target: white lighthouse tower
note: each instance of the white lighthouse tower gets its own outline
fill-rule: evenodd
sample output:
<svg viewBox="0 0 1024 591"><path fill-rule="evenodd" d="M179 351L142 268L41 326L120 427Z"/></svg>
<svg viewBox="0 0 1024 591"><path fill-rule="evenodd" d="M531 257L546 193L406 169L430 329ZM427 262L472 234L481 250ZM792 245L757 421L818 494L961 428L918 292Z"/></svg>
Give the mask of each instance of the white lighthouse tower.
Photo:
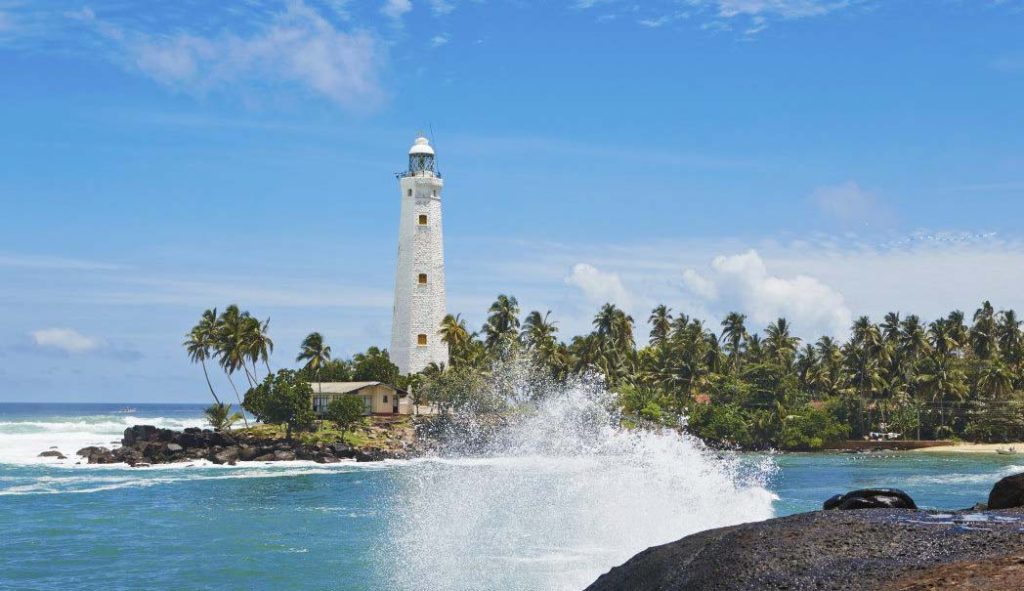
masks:
<svg viewBox="0 0 1024 591"><path fill-rule="evenodd" d="M449 359L448 347L439 337L440 324L446 314L446 303L441 201L443 181L435 165L435 154L427 139L419 136L410 150L408 170L398 174L401 193L401 210L390 357L403 374L419 372L433 362L447 364Z"/></svg>

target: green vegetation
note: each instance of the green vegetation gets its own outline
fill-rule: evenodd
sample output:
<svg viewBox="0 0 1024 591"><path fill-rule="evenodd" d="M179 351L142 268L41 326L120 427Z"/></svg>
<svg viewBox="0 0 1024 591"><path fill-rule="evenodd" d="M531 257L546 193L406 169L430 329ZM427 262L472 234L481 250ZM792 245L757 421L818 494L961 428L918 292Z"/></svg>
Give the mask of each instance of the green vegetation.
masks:
<svg viewBox="0 0 1024 591"><path fill-rule="evenodd" d="M231 413L231 405L219 402L217 402L203 410L208 423L214 430L219 431L228 430L237 422L243 420L243 414L237 412Z"/></svg>
<svg viewBox="0 0 1024 591"><path fill-rule="evenodd" d="M905 439L967 439L979 441L1024 440L1024 335L1014 310L998 311L987 301L970 318L958 310L928 323L914 315L887 314L879 325L864 316L855 320L845 343L827 335L806 344L794 335L785 317L769 323L762 333L749 331L744 314L729 313L716 328L660 305L651 311L647 344L637 344L635 320L612 303L602 306L593 320L593 330L565 342L558 338L559 328L548 312L532 311L521 321L517 298L501 294L491 306L480 332L471 332L461 315L448 315L438 329L451 352L449 365L432 365L417 375L401 376L385 350L373 347L349 360L333 359L319 332L306 337L297 360L305 364L300 370L271 373L268 359L274 345L267 334L268 325L231 305L220 315L208 309L183 344L192 361L201 365L215 405L221 403L208 377L206 360L216 359L234 389L233 375L242 371L250 385L244 406L261 421L285 424L288 432L307 430L313 425L308 381L379 381L411 389L416 404L432 403L443 413L467 408L484 412L502 411L501 398L494 393L495 368L514 359L529 358L541 374L559 381L578 375L601 375L622 406L624 425L680 425L709 442L746 448L819 449L850 437L863 438L874 432L893 432ZM260 384L256 378L258 363L264 364L268 375ZM349 427L335 426L338 436Z"/></svg>
<svg viewBox="0 0 1024 591"><path fill-rule="evenodd" d="M430 367L413 380L442 410L476 400L474 376L485 376L496 363L525 354L554 379L589 373L601 374L619 398L626 423L676 425L685 417L688 430L708 441L751 448L818 449L850 437L861 438L873 432L894 432L906 439L965 438L990 442L1024 439L1024 341L1019 320L1013 310L998 312L986 301L967 324L964 313L957 311L927 324L917 316L889 313L879 325L864 316L856 320L845 343L828 336L803 344L784 317L770 323L761 334L749 332L745 315L730 312L715 331L699 320L658 305L649 316L649 341L640 347L634 342L635 320L613 304L604 305L594 318L592 331L565 342L557 340L558 327L547 312L531 311L520 324L516 298L501 294L489 310L487 321L478 333L470 333L460 315L446 317L439 332L451 350L450 367Z"/></svg>
<svg viewBox="0 0 1024 591"><path fill-rule="evenodd" d="M293 431L309 429L315 419L311 404L312 389L309 383L300 378L294 370L279 370L276 375L268 375L263 382L248 390L242 406L261 422L269 424L284 424L286 428L286 438L291 439Z"/></svg>
<svg viewBox="0 0 1024 591"><path fill-rule="evenodd" d="M364 405L361 398L354 396L343 396L334 399L329 403L326 413L326 418L333 422L342 434L351 430L353 426L362 421L364 410Z"/></svg>

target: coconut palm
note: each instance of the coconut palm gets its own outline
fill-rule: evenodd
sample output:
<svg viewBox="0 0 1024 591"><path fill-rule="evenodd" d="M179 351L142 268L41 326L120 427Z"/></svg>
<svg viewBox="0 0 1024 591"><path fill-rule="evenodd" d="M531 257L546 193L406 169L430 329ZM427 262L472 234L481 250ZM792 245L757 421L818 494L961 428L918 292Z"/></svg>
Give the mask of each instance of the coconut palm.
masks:
<svg viewBox="0 0 1024 591"><path fill-rule="evenodd" d="M331 359L331 347L324 344L323 336L318 332L313 332L305 337L300 346L300 353L296 358L296 362L305 362L303 367L314 374L317 379L319 391L322 393L322 385L319 378L320 371Z"/></svg>
<svg viewBox="0 0 1024 591"><path fill-rule="evenodd" d="M664 305L659 305L653 309L649 317L648 321L651 326L649 343L653 346L658 347L663 346L671 334L672 326L672 317L670 308Z"/></svg>
<svg viewBox="0 0 1024 591"><path fill-rule="evenodd" d="M269 364L269 358L274 348L274 343L269 334L269 318L261 323L256 318L252 318L246 322L246 341L249 359L253 366L253 374L255 377L256 371L256 363L259 361L264 364L268 376L272 374Z"/></svg>
<svg viewBox="0 0 1024 591"><path fill-rule="evenodd" d="M191 361L201 365L210 392L216 403L220 406L221 402L212 385L206 365L206 360L212 358L216 344L217 316L216 309L207 309L203 313L199 322L187 335L184 345Z"/></svg>
<svg viewBox="0 0 1024 591"><path fill-rule="evenodd" d="M482 330L485 336L485 344L490 351L508 355L517 343L518 332L520 327L518 302L515 297L501 294L489 308L489 316Z"/></svg>
<svg viewBox="0 0 1024 591"><path fill-rule="evenodd" d="M743 351L742 343L749 337L745 325L746 316L737 312L730 312L721 323L722 329L722 338L726 343L724 348L729 358L733 371L738 370L739 365Z"/></svg>
<svg viewBox="0 0 1024 591"><path fill-rule="evenodd" d="M791 336L791 330L788 321L784 318L778 318L775 322L769 323L765 330L764 348L767 355L774 361L785 367L789 367L791 364L800 342L799 338Z"/></svg>
<svg viewBox="0 0 1024 591"><path fill-rule="evenodd" d="M246 341L246 323L249 315L240 311L237 305L230 305L218 316L216 335L218 361L228 378L240 407L242 406L241 396L231 376L240 369L244 370L251 388L256 385L255 378L250 373L246 364L248 352ZM245 418L246 426L249 426Z"/></svg>

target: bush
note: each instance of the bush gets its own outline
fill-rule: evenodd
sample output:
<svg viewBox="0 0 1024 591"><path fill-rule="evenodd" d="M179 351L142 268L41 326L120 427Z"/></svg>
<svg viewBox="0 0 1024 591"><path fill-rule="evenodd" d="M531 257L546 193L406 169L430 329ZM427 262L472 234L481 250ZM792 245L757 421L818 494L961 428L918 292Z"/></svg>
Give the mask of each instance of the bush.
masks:
<svg viewBox="0 0 1024 591"><path fill-rule="evenodd" d="M850 427L840 423L827 412L809 407L805 407L799 414L787 416L783 422L779 444L782 449L807 451L812 450L820 450L826 445L844 440L849 436Z"/></svg>
<svg viewBox="0 0 1024 591"><path fill-rule="evenodd" d="M314 422L315 415L312 409L312 387L293 370L280 370L274 375L270 375L260 384L246 392L242 406L262 423L286 425L286 438L291 439L292 431L306 429Z"/></svg>
<svg viewBox="0 0 1024 591"><path fill-rule="evenodd" d="M221 403L215 403L204 410L204 414L209 425L216 431L229 430L234 423L243 419L242 413L231 413L231 404Z"/></svg>
<svg viewBox="0 0 1024 591"><path fill-rule="evenodd" d="M753 442L745 413L737 405L722 405L718 406L702 405L696 405L690 413L688 425L691 432L698 437L707 441L749 447Z"/></svg>
<svg viewBox="0 0 1024 591"><path fill-rule="evenodd" d="M325 414L326 418L335 423L342 434L350 430L357 422L361 421L364 414L365 407L361 397L355 396L341 396L333 399L328 406Z"/></svg>

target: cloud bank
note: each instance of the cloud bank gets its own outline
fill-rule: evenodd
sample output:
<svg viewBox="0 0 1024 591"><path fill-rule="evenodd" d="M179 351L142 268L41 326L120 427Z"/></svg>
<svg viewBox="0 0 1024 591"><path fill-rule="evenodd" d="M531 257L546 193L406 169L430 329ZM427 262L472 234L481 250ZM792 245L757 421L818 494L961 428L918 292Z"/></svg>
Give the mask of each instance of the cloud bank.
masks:
<svg viewBox="0 0 1024 591"><path fill-rule="evenodd" d="M67 328L48 328L34 331L30 335L34 343L38 347L57 350L70 354L80 354L95 351L103 344L99 339L86 336L73 329Z"/></svg>

